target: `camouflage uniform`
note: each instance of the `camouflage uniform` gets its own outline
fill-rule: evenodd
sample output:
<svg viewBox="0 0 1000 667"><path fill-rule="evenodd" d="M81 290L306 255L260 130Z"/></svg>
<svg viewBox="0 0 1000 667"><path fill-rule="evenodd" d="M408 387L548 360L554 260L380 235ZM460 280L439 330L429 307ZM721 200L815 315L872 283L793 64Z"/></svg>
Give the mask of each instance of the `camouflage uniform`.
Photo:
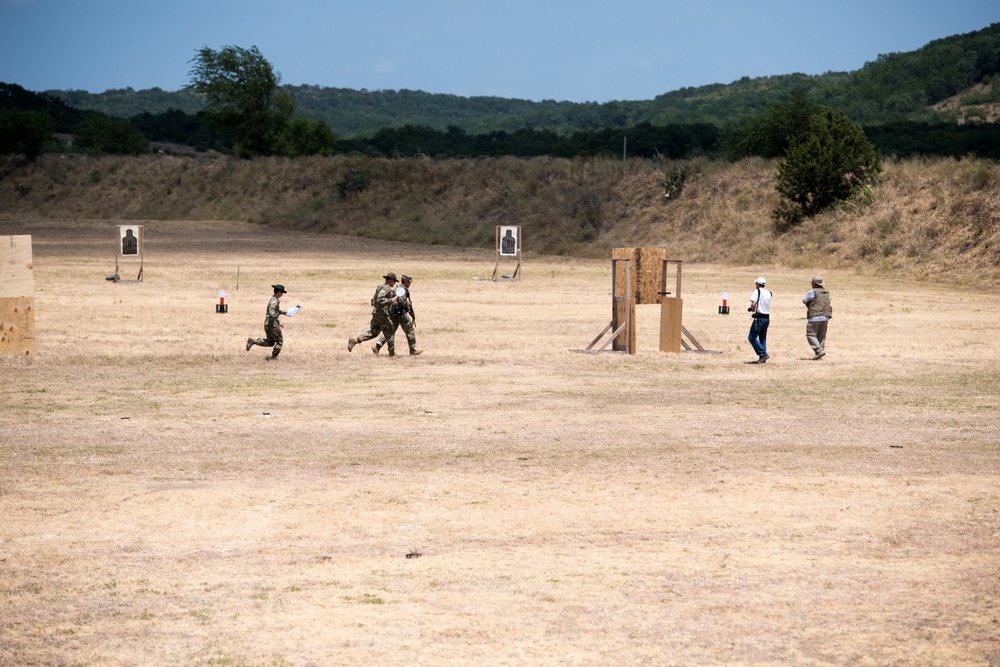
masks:
<svg viewBox="0 0 1000 667"><path fill-rule="evenodd" d="M390 311L390 318L393 334L401 326L406 336L411 355L422 353L416 349L415 324L415 315L408 287L404 284L405 296L398 298L396 304L391 304ZM373 348L373 353L378 354L382 346L388 341L383 333ZM413 280L404 274L401 280L407 284Z"/></svg>
<svg viewBox="0 0 1000 667"><path fill-rule="evenodd" d="M288 314L280 308L280 297L278 292L285 293L283 285L274 285L275 293L269 301L266 312L264 324L265 338L248 338L246 347L247 351L254 345L265 347L273 347L271 358L276 358L280 354L283 344L283 336L278 316Z"/></svg>
<svg viewBox="0 0 1000 667"><path fill-rule="evenodd" d="M351 350L355 344L374 338L380 334L385 337L390 356L394 354L394 329L390 315L391 301L395 296L395 287L388 284L390 275L395 284L395 275L391 273L386 276L387 280L386 284L378 286L371 301L373 307L371 323L368 329L349 341L348 349Z"/></svg>

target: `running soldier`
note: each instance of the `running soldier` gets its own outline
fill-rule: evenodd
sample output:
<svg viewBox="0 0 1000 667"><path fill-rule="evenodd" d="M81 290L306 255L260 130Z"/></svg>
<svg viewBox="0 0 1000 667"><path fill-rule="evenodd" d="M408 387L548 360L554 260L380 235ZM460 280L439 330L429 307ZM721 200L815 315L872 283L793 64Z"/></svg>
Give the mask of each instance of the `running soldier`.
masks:
<svg viewBox="0 0 1000 667"><path fill-rule="evenodd" d="M390 314L393 332L394 334L398 327L402 327L408 342L410 355L419 355L423 351L416 349L415 324L415 315L409 290L412 280L410 276L402 274L400 278L401 284L405 292L405 296L399 297L397 301L390 309ZM383 333L372 348L374 354L378 355L382 346L386 344L386 337Z"/></svg>
<svg viewBox="0 0 1000 667"><path fill-rule="evenodd" d="M279 283L272 286L274 292L268 303L264 324L265 338L256 338L248 337L246 343L247 352L255 345L274 348L268 360L276 359L282 350L283 338L279 316L288 314L280 308L280 299L286 292L284 286Z"/></svg>
<svg viewBox="0 0 1000 667"><path fill-rule="evenodd" d="M373 308L371 321L368 329L357 336L349 339L348 344L349 353L356 344L377 337L380 333L385 337L390 356L394 356L394 331L391 319L390 309L398 300L395 294L396 275L391 272L383 276L385 283L377 287L371 302Z"/></svg>

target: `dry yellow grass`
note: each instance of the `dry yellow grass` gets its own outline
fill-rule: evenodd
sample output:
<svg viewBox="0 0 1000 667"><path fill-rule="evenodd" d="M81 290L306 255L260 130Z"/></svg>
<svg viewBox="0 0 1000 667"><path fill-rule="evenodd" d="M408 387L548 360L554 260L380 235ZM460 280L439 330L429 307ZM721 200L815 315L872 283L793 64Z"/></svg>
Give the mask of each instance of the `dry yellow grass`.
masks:
<svg viewBox="0 0 1000 667"><path fill-rule="evenodd" d="M685 265L685 324L714 355L656 353L657 308L639 306L639 354L578 354L610 317L610 261L527 257L521 283L475 282L492 271L493 252L392 245L242 225L146 221L146 281L131 285L103 281L114 265L112 222L6 222L1 233L33 235L38 357L0 359L0 665L331 665L336 664L991 665L1000 663L1000 321L990 295L945 284L894 282L844 271L826 274L835 306L826 361L809 362L801 300L815 267ZM345 340L368 325L370 295L386 270L413 273L421 357L375 358L364 344L348 355ZM277 363L242 348L247 335L259 336L271 282L287 285L286 305L302 304L302 313L285 322L286 349ZM750 366L742 302L762 272L775 292L768 365ZM228 290L229 314L214 313L217 290ZM716 315L721 293L728 291L733 315Z"/></svg>

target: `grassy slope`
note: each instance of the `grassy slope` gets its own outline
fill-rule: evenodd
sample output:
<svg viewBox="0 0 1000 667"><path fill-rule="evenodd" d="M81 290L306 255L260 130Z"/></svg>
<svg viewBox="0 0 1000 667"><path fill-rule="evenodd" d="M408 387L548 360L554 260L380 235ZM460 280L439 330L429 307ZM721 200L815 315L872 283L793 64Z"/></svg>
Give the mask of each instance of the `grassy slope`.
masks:
<svg viewBox="0 0 1000 667"><path fill-rule="evenodd" d="M738 265L780 265L809 271L848 267L863 272L895 272L911 277L987 285L1000 284L1000 165L974 160L905 161L887 164L882 184L864 198L809 221L788 234L776 235L769 215L776 203L774 162L749 160L734 164L697 160L684 163L690 175L680 196L667 200L660 182L678 164L641 161L536 159L396 160L339 157L296 160L196 160L171 156L95 159L48 156L32 164L4 164L0 170L0 220L33 218L243 220L281 227L437 245L492 247L497 224L521 224L526 252L606 257L612 247L662 245L677 259ZM368 171L371 186L362 193L341 201L336 184L350 171Z"/></svg>

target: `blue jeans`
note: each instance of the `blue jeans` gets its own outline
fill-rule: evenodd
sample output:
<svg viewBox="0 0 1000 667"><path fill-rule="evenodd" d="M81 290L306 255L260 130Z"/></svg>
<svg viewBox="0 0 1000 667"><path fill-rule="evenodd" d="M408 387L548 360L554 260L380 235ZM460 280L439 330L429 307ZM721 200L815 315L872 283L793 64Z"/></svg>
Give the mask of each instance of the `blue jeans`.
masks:
<svg viewBox="0 0 1000 667"><path fill-rule="evenodd" d="M769 318L754 318L747 338L758 357L766 356L766 341L769 322Z"/></svg>

